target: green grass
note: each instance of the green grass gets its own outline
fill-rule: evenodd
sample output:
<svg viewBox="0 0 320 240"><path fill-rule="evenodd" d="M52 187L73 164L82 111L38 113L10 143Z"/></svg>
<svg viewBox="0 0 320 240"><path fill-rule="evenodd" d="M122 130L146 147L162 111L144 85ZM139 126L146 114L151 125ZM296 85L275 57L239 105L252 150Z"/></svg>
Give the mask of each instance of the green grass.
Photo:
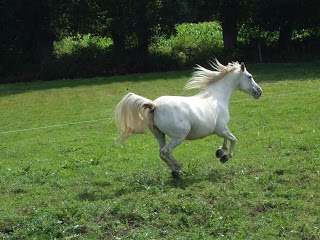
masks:
<svg viewBox="0 0 320 240"><path fill-rule="evenodd" d="M158 146L151 134L134 136L122 145L116 144L117 133L112 119L11 133L2 133L14 130L35 128L60 124L107 118L111 116L114 107L124 94L131 91L152 99L162 95L191 95L197 91L185 92L183 87L190 75L191 71L131 75L107 78L82 79L0 85L0 239L112 239L320 239L320 205L319 184L320 170L319 126L320 106L320 73L319 62L308 63L248 65L248 69L265 92L258 101L241 92L236 92L232 97L230 106L231 118L229 128L238 140L235 150L234 158L223 165L214 156L216 149L223 143L221 138L214 136L196 141L186 141L174 151L174 155L181 161L184 174L181 180L171 179L171 172L158 156Z"/></svg>

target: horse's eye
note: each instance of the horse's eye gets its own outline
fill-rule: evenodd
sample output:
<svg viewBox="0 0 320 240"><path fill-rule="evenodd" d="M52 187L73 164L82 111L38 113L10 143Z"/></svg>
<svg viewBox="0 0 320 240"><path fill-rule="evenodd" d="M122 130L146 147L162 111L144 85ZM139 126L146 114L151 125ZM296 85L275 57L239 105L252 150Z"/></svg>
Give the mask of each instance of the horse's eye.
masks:
<svg viewBox="0 0 320 240"><path fill-rule="evenodd" d="M252 76L248 76L249 79L252 79Z"/></svg>

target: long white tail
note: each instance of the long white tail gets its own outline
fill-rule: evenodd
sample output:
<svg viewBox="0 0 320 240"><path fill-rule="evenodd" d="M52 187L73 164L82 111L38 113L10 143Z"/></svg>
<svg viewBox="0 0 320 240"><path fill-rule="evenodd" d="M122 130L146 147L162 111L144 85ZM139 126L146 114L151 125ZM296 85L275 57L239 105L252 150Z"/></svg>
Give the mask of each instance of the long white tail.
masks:
<svg viewBox="0 0 320 240"><path fill-rule="evenodd" d="M146 128L147 128L150 117L149 118L150 111L155 108L155 104L153 101L133 93L129 93L118 103L116 107L114 116L116 123L118 129L120 133L120 139L122 143L133 134L141 134L145 133Z"/></svg>

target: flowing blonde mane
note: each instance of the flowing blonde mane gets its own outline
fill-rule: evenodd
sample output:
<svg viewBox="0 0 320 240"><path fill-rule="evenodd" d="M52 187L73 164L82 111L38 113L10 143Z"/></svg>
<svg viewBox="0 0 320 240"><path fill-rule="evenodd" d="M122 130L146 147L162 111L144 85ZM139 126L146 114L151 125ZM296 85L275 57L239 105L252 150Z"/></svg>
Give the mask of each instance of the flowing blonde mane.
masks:
<svg viewBox="0 0 320 240"><path fill-rule="evenodd" d="M234 62L230 63L226 66L222 65L216 58L214 61L210 61L210 63L211 67L216 71L209 70L199 65L195 68L195 71L192 75L192 77L188 82L185 87L186 90L198 88L200 89L204 89L212 84L213 84L222 79L224 76L230 72L240 68L240 64L238 62Z"/></svg>

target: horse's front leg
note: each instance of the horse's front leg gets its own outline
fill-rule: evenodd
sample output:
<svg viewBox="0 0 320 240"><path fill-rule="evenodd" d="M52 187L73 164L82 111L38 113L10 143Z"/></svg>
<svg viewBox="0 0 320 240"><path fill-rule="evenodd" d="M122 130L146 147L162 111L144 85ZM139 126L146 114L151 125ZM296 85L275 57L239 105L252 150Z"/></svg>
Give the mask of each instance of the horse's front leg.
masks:
<svg viewBox="0 0 320 240"><path fill-rule="evenodd" d="M216 152L216 156L217 158L221 158L226 150L228 149L227 142L229 140L225 138L224 141L223 145L221 146L220 147Z"/></svg>
<svg viewBox="0 0 320 240"><path fill-rule="evenodd" d="M231 143L229 153L227 155L223 155L220 159L220 162L223 163L227 162L231 157L232 159L234 147L236 142L236 140L235 136L231 134L231 133L228 128L227 130L223 132L223 136L221 136L225 138L225 143L227 138L228 141L229 139Z"/></svg>

